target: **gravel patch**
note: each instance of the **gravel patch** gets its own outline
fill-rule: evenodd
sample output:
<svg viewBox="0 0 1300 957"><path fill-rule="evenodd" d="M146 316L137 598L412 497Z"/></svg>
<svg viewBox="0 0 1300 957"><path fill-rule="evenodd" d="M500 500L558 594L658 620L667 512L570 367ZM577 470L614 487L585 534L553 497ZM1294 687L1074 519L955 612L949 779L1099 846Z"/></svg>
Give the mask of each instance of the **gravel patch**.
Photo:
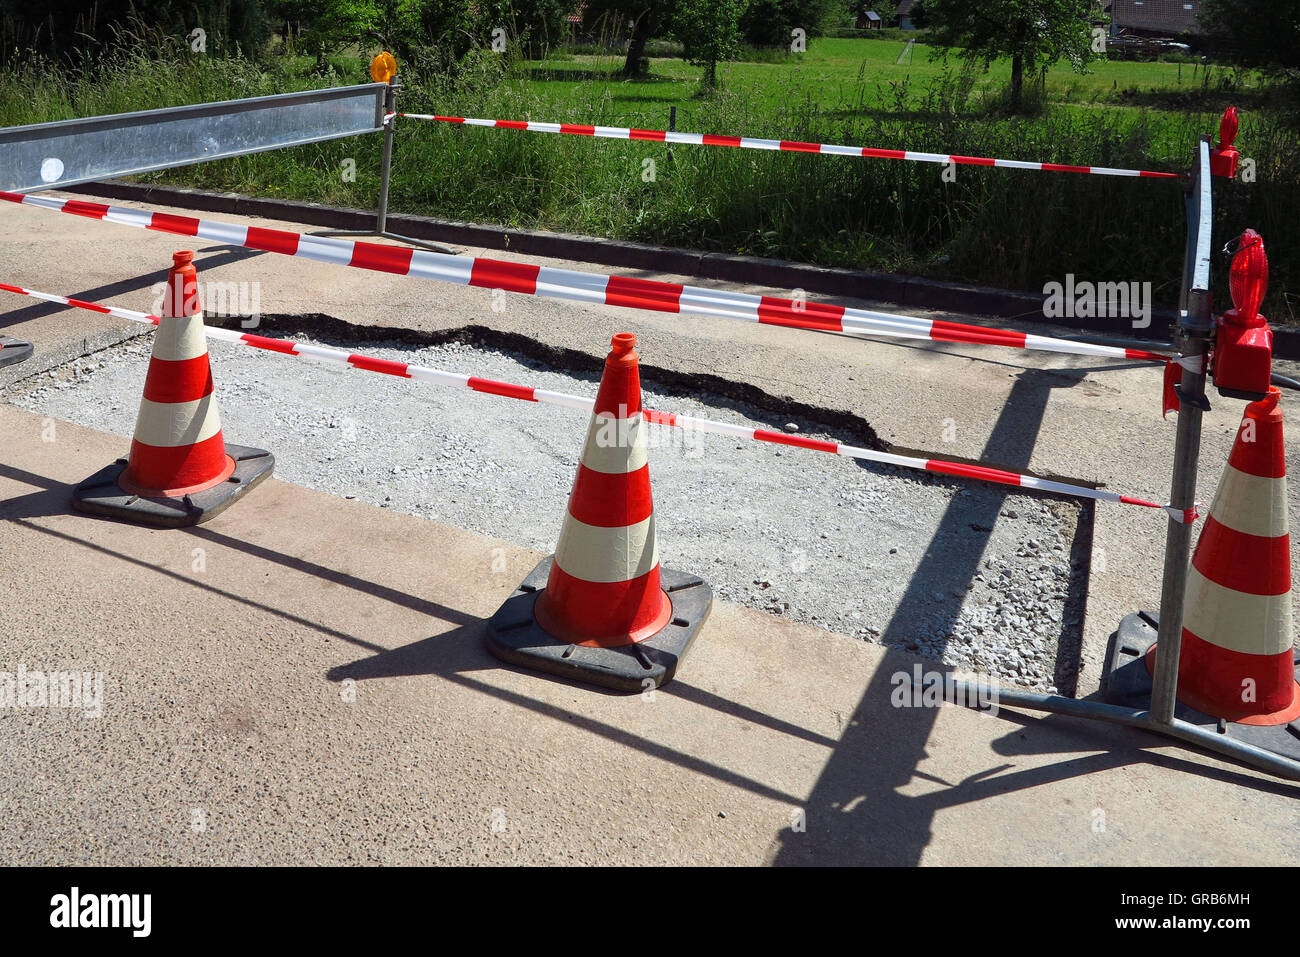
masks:
<svg viewBox="0 0 1300 957"><path fill-rule="evenodd" d="M1041 499L824 454L655 427L650 430L651 462L661 557L666 565L703 576L723 599L1038 689L1070 691L1081 630L1087 550L1074 547L1082 509L1074 502ZM554 547L586 429L586 414L333 367L216 342L210 344L226 440L271 449L279 479L548 551ZM8 399L21 408L126 437L132 434L152 340L146 335L15 384ZM456 342L415 349L389 341L346 346L367 354L560 391L595 395L595 376L573 376L522 355ZM779 399L767 410L706 393L684 395L646 378L643 387L646 406L831 439L781 411ZM87 463L87 475L104 463Z"/></svg>

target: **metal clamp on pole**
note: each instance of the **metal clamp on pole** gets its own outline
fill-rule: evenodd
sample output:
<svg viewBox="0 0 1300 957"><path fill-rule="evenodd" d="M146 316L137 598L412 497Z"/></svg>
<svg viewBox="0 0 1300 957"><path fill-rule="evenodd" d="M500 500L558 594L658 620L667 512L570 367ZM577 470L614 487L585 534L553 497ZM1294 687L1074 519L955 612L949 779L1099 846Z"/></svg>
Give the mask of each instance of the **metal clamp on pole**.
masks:
<svg viewBox="0 0 1300 957"><path fill-rule="evenodd" d="M395 59L389 52L383 51L372 60L370 70L372 78L377 82L387 83L382 110L383 144L380 190L375 229L371 230L332 230L320 231L310 234L321 236L362 236L383 238L446 254L456 255L458 250L441 244L417 239L390 232L387 228L388 209L395 128L397 116L396 105L397 93L403 88L396 74L397 65Z"/></svg>

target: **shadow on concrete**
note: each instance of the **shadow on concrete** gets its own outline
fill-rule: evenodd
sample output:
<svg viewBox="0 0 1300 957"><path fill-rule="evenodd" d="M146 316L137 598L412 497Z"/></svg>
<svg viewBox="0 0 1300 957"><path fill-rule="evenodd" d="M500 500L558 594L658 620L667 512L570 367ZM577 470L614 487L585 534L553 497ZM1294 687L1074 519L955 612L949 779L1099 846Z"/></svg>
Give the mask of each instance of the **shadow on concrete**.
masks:
<svg viewBox="0 0 1300 957"><path fill-rule="evenodd" d="M1117 744L1115 726L1056 714L1022 713L1002 708L995 719L1021 724L1021 730L1013 730L992 743L994 753L1008 757L1020 757L1094 749L1129 758L1124 764L1143 763L1249 788L1255 791L1291 797L1300 797L1300 787L1291 782L1259 776L1259 772L1214 767L1192 762L1174 753L1151 750L1171 747L1203 755L1212 760L1227 761L1223 755L1201 750L1192 745L1140 729L1123 729L1126 739Z"/></svg>
<svg viewBox="0 0 1300 957"><path fill-rule="evenodd" d="M40 288L41 292L49 292L67 297L96 302L148 288L159 282L165 282L170 263L160 263L159 271L72 293L66 292L60 288ZM217 247L206 249L195 260L195 266L201 272L233 264L254 257L263 255L263 251L234 247ZM0 328L5 328L65 311L73 307L41 302L5 313L0 319ZM184 247L186 238L177 236L176 241L177 250ZM16 301L21 297L13 296Z"/></svg>
<svg viewBox="0 0 1300 957"><path fill-rule="evenodd" d="M398 677L431 676L447 677L471 671L506 670L581 690L585 694L596 694L617 698L629 698L628 693L574 681L557 675L531 671L501 662L487 652L483 643L485 619L470 618L460 628L331 669L327 674L329 681L368 680ZM693 686L677 677L658 692L788 735L829 748L836 747L836 740Z"/></svg>
<svg viewBox="0 0 1300 957"><path fill-rule="evenodd" d="M911 622L933 616L935 596L940 596L940 615L954 621L981 560L984 548L946 549L942 543L967 527L993 528L1008 494L997 487L993 495L953 498L889 625L878 639L888 648L842 737L805 804L806 831L783 830L774 863L804 865L831 862L862 865L917 865L931 840L933 816L939 805L933 797L915 797L904 793L919 773L938 708L894 709L889 702L895 673L909 671L915 659L897 649L915 638ZM1047 406L1053 388L1077 385L1078 378L1024 369L1015 381L980 458L1028 467ZM1031 772L1045 782L1054 774L1070 775L1075 772L1043 767ZM1101 767L1114 766L1103 762L1121 760L1106 754Z"/></svg>
<svg viewBox="0 0 1300 957"><path fill-rule="evenodd" d="M402 647L330 669L326 676L332 681L359 680L405 676L433 676L573 727L686 769L770 799L797 806L798 799L758 780L607 723L514 690L497 686L470 676L473 671L519 670L502 665L486 651L483 641L484 620ZM592 692L597 691L619 697L628 695L584 685L577 685L558 677L537 675ZM793 727L762 715L768 727Z"/></svg>
<svg viewBox="0 0 1300 957"><path fill-rule="evenodd" d="M0 521L12 521L28 529L136 566L165 577L179 584L208 592L244 606L263 611L312 631L342 640L377 653L386 652L386 648L311 619L282 610L220 588L204 580L165 568L70 534L40 525L29 519L71 514L72 485L0 463L0 477L35 486L41 490L0 502ZM450 622L476 621L475 617L454 609L294 557L213 532L204 539L212 543L242 550L257 557L355 589ZM112 519L84 515L84 521L113 523ZM159 534L169 534L168 530L159 530Z"/></svg>
<svg viewBox="0 0 1300 957"><path fill-rule="evenodd" d="M233 537L203 526L196 526L181 530L186 534L219 546L236 550L260 560L274 563L297 572L304 574L381 599L390 603L457 625L466 625L481 622L477 617L439 603L335 569L320 564L298 556L288 555L270 548Z"/></svg>

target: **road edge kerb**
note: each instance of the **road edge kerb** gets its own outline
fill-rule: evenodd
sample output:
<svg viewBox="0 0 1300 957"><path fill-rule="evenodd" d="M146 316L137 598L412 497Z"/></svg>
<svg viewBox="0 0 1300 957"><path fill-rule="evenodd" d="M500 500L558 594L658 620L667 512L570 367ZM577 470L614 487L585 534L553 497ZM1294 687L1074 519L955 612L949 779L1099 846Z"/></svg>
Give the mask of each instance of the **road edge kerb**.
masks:
<svg viewBox="0 0 1300 957"><path fill-rule="evenodd" d="M623 268L672 273L693 278L758 285L876 301L909 308L961 313L1028 323L1061 326L1063 322L1044 318L1042 294L892 274L867 272L795 262L562 233L459 222L424 216L389 214L389 230L417 239ZM371 229L376 221L374 211L239 194L109 180L66 187L65 192L158 205L299 223L331 229ZM1144 329L1142 339L1169 339L1176 317L1176 310L1153 309L1150 328ZM1300 360L1300 332L1275 327L1275 356ZM1077 318L1067 324L1079 331L1116 335L1113 320Z"/></svg>

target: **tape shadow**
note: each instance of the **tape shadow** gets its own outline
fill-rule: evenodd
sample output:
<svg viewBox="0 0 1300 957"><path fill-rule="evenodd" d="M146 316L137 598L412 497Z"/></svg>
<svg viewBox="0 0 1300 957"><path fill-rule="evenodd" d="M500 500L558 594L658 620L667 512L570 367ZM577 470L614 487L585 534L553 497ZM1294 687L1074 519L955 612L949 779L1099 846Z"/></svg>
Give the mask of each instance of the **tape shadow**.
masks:
<svg viewBox="0 0 1300 957"><path fill-rule="evenodd" d="M97 302L148 289L157 283L165 281L169 264L163 263L157 271L74 293L68 293L59 288L43 288L39 290L86 301ZM223 246L205 249L195 260L195 265L201 273L237 263L264 254L258 250ZM17 308L0 316L0 329L56 314L71 308L58 304L42 302ZM178 249L182 246L184 237L176 237ZM25 301L20 297L14 295L13 301ZM11 294L5 294L4 301L8 300ZM59 281L53 278L52 285Z"/></svg>

